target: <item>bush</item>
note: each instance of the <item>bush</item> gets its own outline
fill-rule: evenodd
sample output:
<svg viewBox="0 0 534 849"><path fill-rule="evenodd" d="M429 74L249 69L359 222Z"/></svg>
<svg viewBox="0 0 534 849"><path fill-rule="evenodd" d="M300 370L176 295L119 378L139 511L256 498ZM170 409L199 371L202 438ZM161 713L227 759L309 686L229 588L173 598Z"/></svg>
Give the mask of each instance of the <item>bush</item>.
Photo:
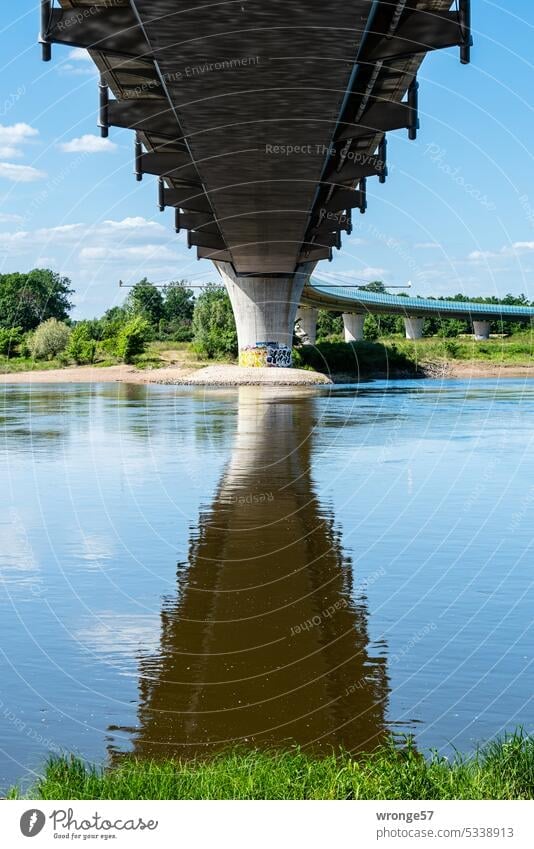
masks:
<svg viewBox="0 0 534 849"><path fill-rule="evenodd" d="M116 343L116 354L126 363L132 363L136 357L144 353L150 337L150 326L147 320L140 316L134 316L123 325L119 331Z"/></svg>
<svg viewBox="0 0 534 849"><path fill-rule="evenodd" d="M87 322L79 322L73 329L70 335L69 341L65 352L68 357L78 364L85 364L92 363L94 359L96 348L96 343L91 337L90 329Z"/></svg>
<svg viewBox="0 0 534 849"><path fill-rule="evenodd" d="M394 345L383 345L378 343L368 342L345 343L341 342L320 342L315 346L304 346L299 349L299 367L304 368L309 365L318 372L364 376L379 373L389 374L393 373L416 374L417 368L416 363Z"/></svg>
<svg viewBox="0 0 534 849"><path fill-rule="evenodd" d="M21 327L16 327L9 329L0 327L0 354L9 357L14 356L17 352L17 347L22 343L23 337L23 332Z"/></svg>
<svg viewBox="0 0 534 849"><path fill-rule="evenodd" d="M63 323L54 318L51 318L39 325L33 334L31 341L31 352L32 356L38 359L51 359L65 350L69 341L70 333L70 329Z"/></svg>
<svg viewBox="0 0 534 849"><path fill-rule="evenodd" d="M197 354L212 359L237 355L238 347L236 325L229 297L225 289L210 284L200 295L195 304L192 326L193 334L193 348Z"/></svg>

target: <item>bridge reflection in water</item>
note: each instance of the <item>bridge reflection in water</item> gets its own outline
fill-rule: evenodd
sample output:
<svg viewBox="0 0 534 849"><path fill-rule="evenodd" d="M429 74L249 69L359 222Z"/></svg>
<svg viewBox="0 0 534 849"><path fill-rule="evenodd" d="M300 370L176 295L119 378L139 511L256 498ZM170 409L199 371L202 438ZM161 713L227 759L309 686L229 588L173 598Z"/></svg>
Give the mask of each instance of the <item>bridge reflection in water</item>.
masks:
<svg viewBox="0 0 534 849"><path fill-rule="evenodd" d="M239 388L238 422L232 454L209 508L201 512L197 529L191 536L188 562L179 565L177 595L163 604L159 651L140 660L138 727L133 730L133 748L138 757L197 755L233 745L268 746L300 744L324 751L340 745L352 751L374 748L384 734L388 684L385 658L370 655L365 595L357 590L358 579L350 560L343 552L339 530L317 497L311 475L310 460L315 414L314 392L291 389L286 399L253 387Z"/></svg>

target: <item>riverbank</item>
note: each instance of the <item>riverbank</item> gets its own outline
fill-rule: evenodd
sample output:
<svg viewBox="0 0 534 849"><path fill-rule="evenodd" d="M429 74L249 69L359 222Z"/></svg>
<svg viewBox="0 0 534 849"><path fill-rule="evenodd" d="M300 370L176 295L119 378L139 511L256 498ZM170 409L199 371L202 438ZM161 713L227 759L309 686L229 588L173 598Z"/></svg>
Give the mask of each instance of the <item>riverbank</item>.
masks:
<svg viewBox="0 0 534 849"><path fill-rule="evenodd" d="M299 750L282 753L230 752L203 762L141 761L126 757L118 767L109 770L92 767L73 757L53 759L47 765L43 776L24 798L48 800L66 800L143 799L147 800L248 799L321 799L472 800L532 799L534 792L534 739L518 732L488 745L470 758L457 757L451 762L434 754L426 761L412 744L400 749L388 743L374 752L353 758L347 754L315 758ZM16 788L9 793L9 799L23 798Z"/></svg>
<svg viewBox="0 0 534 849"><path fill-rule="evenodd" d="M12 384L91 383L114 383L149 384L230 386L247 385L323 385L332 383L354 383L376 379L409 379L413 378L454 379L485 379L534 378L534 365L524 365L478 361L435 360L430 362L420 362L418 368L392 371L364 371L357 375L338 372L328 376L324 374L304 369L245 368L232 364L219 364L193 368L189 366L177 365L164 366L160 368L142 369L131 365L93 366L71 366L57 369L37 370L0 374L0 382Z"/></svg>
<svg viewBox="0 0 534 849"><path fill-rule="evenodd" d="M204 367L200 369L180 366L169 366L153 369L139 369L129 365L117 365L105 367L77 366L39 371L19 372L0 375L0 382L11 384L94 383L110 383L117 382L139 384L153 384L209 386L272 385L284 386L291 385L323 385L333 383L330 378L320 373L302 369L246 368L231 364L218 364Z"/></svg>

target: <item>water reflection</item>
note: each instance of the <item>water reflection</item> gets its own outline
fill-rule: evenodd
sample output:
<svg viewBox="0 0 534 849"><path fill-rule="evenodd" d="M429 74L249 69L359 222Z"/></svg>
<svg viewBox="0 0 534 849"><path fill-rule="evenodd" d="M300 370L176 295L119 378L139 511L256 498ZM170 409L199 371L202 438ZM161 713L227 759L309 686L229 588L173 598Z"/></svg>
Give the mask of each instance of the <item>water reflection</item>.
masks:
<svg viewBox="0 0 534 849"><path fill-rule="evenodd" d="M365 597L356 591L354 567L343 552L340 535L330 512L318 501L310 471L311 444L317 415L314 394L303 391L297 399L294 387L285 399L248 386L239 390L238 418L231 456L212 501L200 514L198 527L191 532L188 562L178 565L177 592L163 604L159 650L140 659L140 696L137 728L132 730L134 752L139 756L186 756L238 743L257 746L299 743L321 749L342 745L351 750L374 747L384 733L388 686L385 658L370 656Z"/></svg>

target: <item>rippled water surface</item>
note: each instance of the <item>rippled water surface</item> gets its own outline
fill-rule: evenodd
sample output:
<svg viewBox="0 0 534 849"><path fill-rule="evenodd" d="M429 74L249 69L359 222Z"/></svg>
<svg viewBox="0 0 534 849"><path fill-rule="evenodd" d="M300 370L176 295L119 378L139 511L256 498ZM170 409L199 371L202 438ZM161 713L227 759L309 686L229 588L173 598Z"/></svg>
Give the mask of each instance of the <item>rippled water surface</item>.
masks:
<svg viewBox="0 0 534 849"><path fill-rule="evenodd" d="M5 386L0 401L0 790L19 779L29 782L49 752L74 751L95 762L114 761L130 750L141 756L192 755L236 743L253 746L299 744L319 750L341 745L351 750L370 749L388 732L414 734L421 749L464 750L520 724L532 731L532 597L534 493L534 383L513 380L465 382L410 381L316 390L242 388L229 391L119 385Z"/></svg>

